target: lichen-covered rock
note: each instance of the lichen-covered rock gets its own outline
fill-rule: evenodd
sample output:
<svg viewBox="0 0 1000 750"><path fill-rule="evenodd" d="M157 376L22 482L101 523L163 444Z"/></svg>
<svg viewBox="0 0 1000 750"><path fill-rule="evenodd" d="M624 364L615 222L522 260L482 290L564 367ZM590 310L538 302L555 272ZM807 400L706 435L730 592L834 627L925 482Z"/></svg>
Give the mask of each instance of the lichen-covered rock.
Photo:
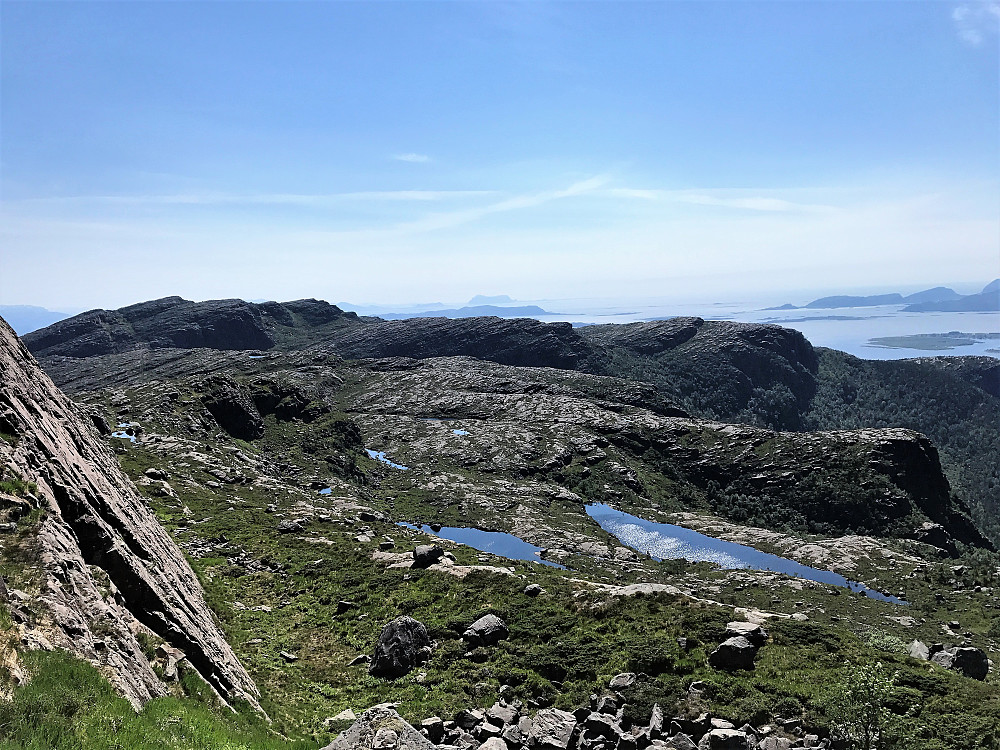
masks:
<svg viewBox="0 0 1000 750"><path fill-rule="evenodd" d="M503 620L494 614L487 614L475 621L463 634L463 640L471 647L487 646L494 645L502 640L506 640L509 636L509 631Z"/></svg>
<svg viewBox="0 0 1000 750"><path fill-rule="evenodd" d="M755 646L746 638L742 636L736 636L726 640L714 651L709 655L709 664L715 669L731 671L740 669L749 670L754 669L754 660L757 650Z"/></svg>
<svg viewBox="0 0 1000 750"><path fill-rule="evenodd" d="M202 588L185 558L147 506L88 417L54 386L7 324L0 319L0 412L15 442L0 441L0 461L37 486L37 500L47 513L34 535L30 552L41 586L31 606L40 615L31 633L24 634L28 643L49 643L86 659L99 668L135 707L167 692L147 661L134 633L148 629L184 654L187 662L226 700L245 699L256 706L257 689L233 652L205 602Z"/></svg>
<svg viewBox="0 0 1000 750"><path fill-rule="evenodd" d="M387 624L381 631L368 672L374 676L393 679L403 676L430 656L432 645L425 626L418 621L407 616L401 616Z"/></svg>
<svg viewBox="0 0 1000 750"><path fill-rule="evenodd" d="M566 750L569 746L576 724L576 720L573 714L559 709L552 708L539 710L533 720L531 730L531 738L535 747L547 750Z"/></svg>
<svg viewBox="0 0 1000 750"><path fill-rule="evenodd" d="M408 723L388 703L370 708L362 713L355 723L322 750L433 750L434 745Z"/></svg>

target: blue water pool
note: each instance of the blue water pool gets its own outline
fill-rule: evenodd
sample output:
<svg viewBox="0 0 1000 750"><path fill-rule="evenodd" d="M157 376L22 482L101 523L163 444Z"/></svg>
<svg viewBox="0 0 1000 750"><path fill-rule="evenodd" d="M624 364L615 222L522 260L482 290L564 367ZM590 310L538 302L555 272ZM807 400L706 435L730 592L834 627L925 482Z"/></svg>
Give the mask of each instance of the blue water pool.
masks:
<svg viewBox="0 0 1000 750"><path fill-rule="evenodd" d="M366 449L367 455L371 458L387 465L393 468L405 471L410 469L408 467L398 464L389 459L384 451L375 451L371 449Z"/></svg>
<svg viewBox="0 0 1000 750"><path fill-rule="evenodd" d="M883 594L831 571L818 569L744 545L707 536L686 528L670 524L652 522L617 510L607 505L595 503L587 506L586 511L602 528L612 534L628 547L650 555L656 559L683 559L694 562L701 561L711 562L727 569L750 569L771 571L845 588L855 592L861 592L874 599L900 604L908 603L898 598Z"/></svg>
<svg viewBox="0 0 1000 750"><path fill-rule="evenodd" d="M442 527L436 532L429 525L417 526L406 523L397 524L410 529L417 530L472 547L475 549L511 559L531 561L557 568L565 569L565 567L540 558L541 549L509 533L488 531L465 527Z"/></svg>

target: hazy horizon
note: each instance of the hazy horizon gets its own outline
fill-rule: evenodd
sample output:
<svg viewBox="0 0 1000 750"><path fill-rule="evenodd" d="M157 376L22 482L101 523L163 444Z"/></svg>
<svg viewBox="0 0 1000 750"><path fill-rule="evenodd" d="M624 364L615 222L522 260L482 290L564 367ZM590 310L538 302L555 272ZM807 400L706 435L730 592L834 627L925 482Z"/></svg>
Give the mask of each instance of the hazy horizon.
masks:
<svg viewBox="0 0 1000 750"><path fill-rule="evenodd" d="M873 286L776 290L752 290L744 294L719 297L692 295L675 295L559 297L546 296L530 299L511 298L509 302L486 303L473 301L474 296L495 296L507 293L501 291L475 292L462 299L365 300L343 299L326 299L315 294L292 298L248 298L244 296L228 297L184 298L196 302L224 299L241 299L248 302L258 303L267 301L286 302L296 299L319 299L335 305L391 311L419 311L437 306L448 308L460 308L472 305L512 306L545 303L588 303L612 305L645 304L663 304L701 306L715 305L724 306L780 305L788 303L799 306L821 297L837 295L859 296L898 293L905 295L939 286L948 287L961 294L977 294L991 280L980 282L945 282L928 285ZM87 306L47 305L32 301L16 303L0 296L0 307L34 307L73 316L93 309L115 309L166 297L183 295L166 294L159 297L136 299L124 296L118 302L98 303ZM556 314L575 312L567 309L547 311Z"/></svg>
<svg viewBox="0 0 1000 750"><path fill-rule="evenodd" d="M840 294L862 289L897 291L1000 277L1000 4L993 0L916 3L721 2L43 3L9 0L2 5L0 302L77 310L116 306L176 294L189 299L314 297L357 304L468 300L475 294L504 293L521 300L674 297L702 301L765 296L779 304L798 289Z"/></svg>

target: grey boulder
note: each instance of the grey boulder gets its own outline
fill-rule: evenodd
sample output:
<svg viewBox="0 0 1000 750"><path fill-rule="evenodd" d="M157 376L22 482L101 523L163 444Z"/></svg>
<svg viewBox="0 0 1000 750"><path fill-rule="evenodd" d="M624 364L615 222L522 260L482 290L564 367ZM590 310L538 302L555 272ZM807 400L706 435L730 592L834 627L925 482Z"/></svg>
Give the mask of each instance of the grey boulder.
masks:
<svg viewBox="0 0 1000 750"><path fill-rule="evenodd" d="M989 671L989 659L982 650L972 647L952 647L937 651L931 655L930 660L939 665L960 673L967 677L984 681Z"/></svg>
<svg viewBox="0 0 1000 750"><path fill-rule="evenodd" d="M475 648L481 646L487 646L494 645L500 641L509 638L509 631L504 621L495 615L489 614L478 619L464 632L462 637L470 647Z"/></svg>
<svg viewBox="0 0 1000 750"><path fill-rule="evenodd" d="M697 746L691 737L686 734L678 733L665 740L664 745L672 750L697 750Z"/></svg>
<svg viewBox="0 0 1000 750"><path fill-rule="evenodd" d="M713 729L702 737L698 745L698 750L748 750L750 743L748 736L743 731L732 729Z"/></svg>
<svg viewBox="0 0 1000 750"><path fill-rule="evenodd" d="M425 626L416 620L407 616L401 616L387 624L381 631L369 669L370 674L377 677L397 678L406 674L429 657L433 648Z"/></svg>
<svg viewBox="0 0 1000 750"><path fill-rule="evenodd" d="M413 553L413 568L426 568L438 562L444 555L444 549L438 545L421 545L416 547Z"/></svg>
<svg viewBox="0 0 1000 750"><path fill-rule="evenodd" d="M634 673L629 672L616 675L609 683L609 687L614 690L621 690L630 687L636 683L637 675Z"/></svg>
<svg viewBox="0 0 1000 750"><path fill-rule="evenodd" d="M326 746L323 750L433 750L434 745L408 723L388 704L382 704L366 710L353 725L339 735L330 745Z"/></svg>
<svg viewBox="0 0 1000 750"><path fill-rule="evenodd" d="M767 642L768 634L759 624L741 621L735 621L727 624L727 628L725 634L726 638L743 636L752 644L758 648L762 646Z"/></svg>
<svg viewBox="0 0 1000 750"><path fill-rule="evenodd" d="M576 724L575 716L571 713L552 708L539 710L533 720L531 730L531 736L534 747L549 750L566 750L569 746Z"/></svg>
<svg viewBox="0 0 1000 750"><path fill-rule="evenodd" d="M754 660L757 649L746 637L736 636L726 640L714 651L709 655L709 664L715 669L728 671L741 669L750 670L754 668Z"/></svg>

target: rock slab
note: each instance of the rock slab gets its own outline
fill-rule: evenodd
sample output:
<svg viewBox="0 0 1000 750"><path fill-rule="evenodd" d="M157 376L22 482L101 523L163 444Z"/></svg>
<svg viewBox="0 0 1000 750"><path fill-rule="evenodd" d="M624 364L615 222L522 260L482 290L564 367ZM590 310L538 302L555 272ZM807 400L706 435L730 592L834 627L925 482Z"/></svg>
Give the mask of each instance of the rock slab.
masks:
<svg viewBox="0 0 1000 750"><path fill-rule="evenodd" d="M37 501L47 512L35 535L32 563L41 579L40 594L32 604L41 614L30 642L51 643L93 663L135 707L166 693L166 688L154 673L134 633L148 629L184 654L189 664L226 700L244 699L257 708L258 690L227 642L204 599L204 593L189 563L147 506L88 416L59 391L7 324L0 319L0 413L5 431L15 434L14 444L0 440L0 461L37 486ZM113 595L102 597L100 582L94 578L98 568L112 585Z"/></svg>

